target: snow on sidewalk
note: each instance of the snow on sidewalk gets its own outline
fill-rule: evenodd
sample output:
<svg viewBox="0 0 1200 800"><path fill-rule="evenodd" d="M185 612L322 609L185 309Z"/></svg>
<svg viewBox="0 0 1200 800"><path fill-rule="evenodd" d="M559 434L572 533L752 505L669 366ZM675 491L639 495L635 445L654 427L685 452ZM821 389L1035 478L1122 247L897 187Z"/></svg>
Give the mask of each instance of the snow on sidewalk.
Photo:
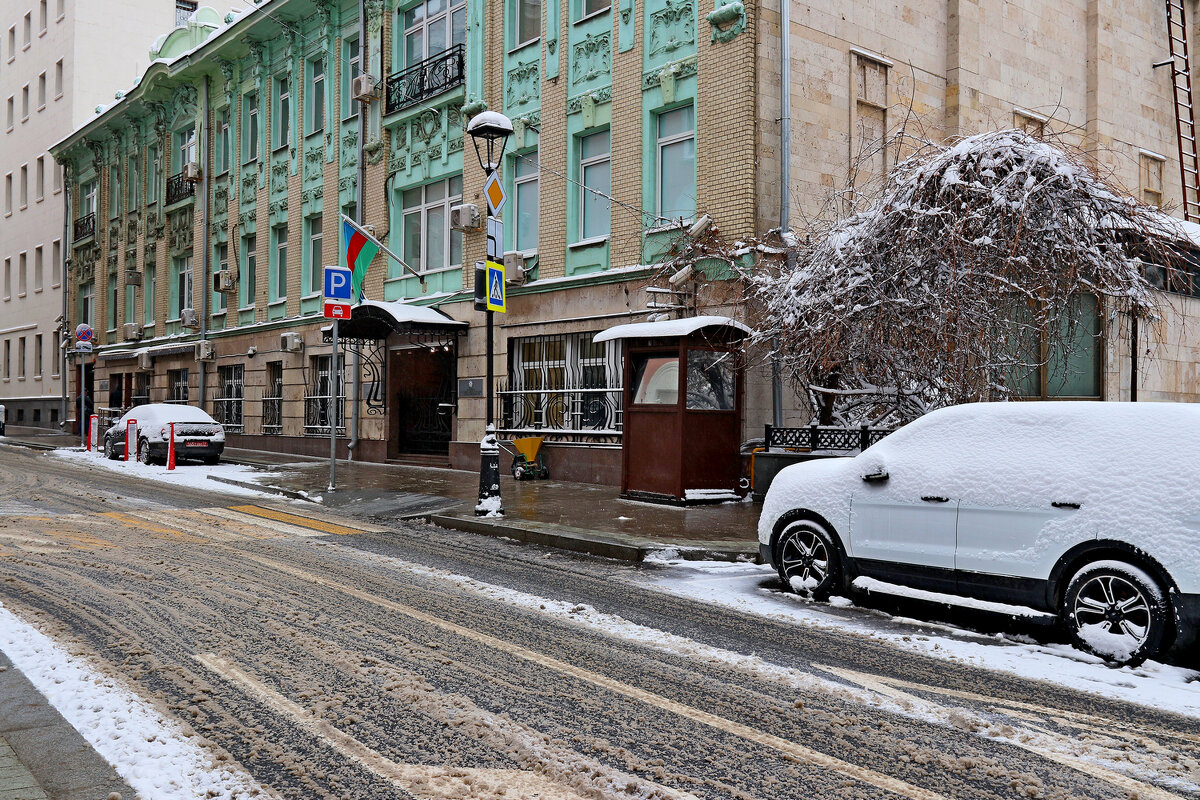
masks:
<svg viewBox="0 0 1200 800"><path fill-rule="evenodd" d="M164 466L143 464L138 461L110 460L96 451L84 451L76 449L55 449L51 455L77 463L126 475L132 480L149 480L178 486L232 494L262 496L263 492L208 479L209 475L243 481L274 477L273 473L265 472L252 466L224 463L210 466L191 462L177 463L176 469L170 471Z"/></svg>
<svg viewBox="0 0 1200 800"><path fill-rule="evenodd" d="M674 594L787 623L825 630L840 630L888 643L903 650L1046 682L1116 700L1200 718L1200 672L1150 661L1136 668L1112 669L1098 659L1064 644L1040 645L1006 634L987 635L947 624L902 620L921 627L921 633L905 633L882 630L870 620L881 612L864 609L861 618L849 618L835 608L853 606L852 600L834 596L828 604L810 602L798 596L763 588L762 583L776 578L771 566L742 563L684 561L667 558L650 559L668 567L644 579L644 584ZM921 599L960 605L969 602L954 596L920 592ZM916 597L912 591L873 581L870 590ZM1019 608L1022 616L1038 614L1031 609Z"/></svg>
<svg viewBox="0 0 1200 800"><path fill-rule="evenodd" d="M239 800L270 795L247 774L230 765L217 765L193 735L113 678L96 671L83 660L69 654L48 637L0 604L0 649L49 702L141 797L157 800Z"/></svg>

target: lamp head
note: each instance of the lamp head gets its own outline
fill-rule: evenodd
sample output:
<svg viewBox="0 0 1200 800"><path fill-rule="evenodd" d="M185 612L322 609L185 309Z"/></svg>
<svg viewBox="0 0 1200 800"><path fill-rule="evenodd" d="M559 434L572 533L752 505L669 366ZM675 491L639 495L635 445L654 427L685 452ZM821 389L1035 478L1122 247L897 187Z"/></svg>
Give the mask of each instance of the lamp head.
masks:
<svg viewBox="0 0 1200 800"><path fill-rule="evenodd" d="M504 115L493 111L484 111L473 117L467 125L466 132L471 136L481 168L490 175L499 165L508 139L513 133L512 121Z"/></svg>

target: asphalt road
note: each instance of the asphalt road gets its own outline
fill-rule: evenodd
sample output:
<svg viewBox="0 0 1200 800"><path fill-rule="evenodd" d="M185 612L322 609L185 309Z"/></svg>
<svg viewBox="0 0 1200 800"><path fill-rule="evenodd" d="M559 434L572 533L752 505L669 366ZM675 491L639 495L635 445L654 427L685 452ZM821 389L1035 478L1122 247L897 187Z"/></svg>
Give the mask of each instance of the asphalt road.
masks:
<svg viewBox="0 0 1200 800"><path fill-rule="evenodd" d="M669 596L637 585L640 568L418 525L332 517L311 506L253 501L219 492L127 483L121 475L10 447L0 447L0 603L77 649L196 732L220 759L235 762L280 798L1063 798L1200 797L1200 726L1192 719L898 650L850 633L797 628Z"/></svg>

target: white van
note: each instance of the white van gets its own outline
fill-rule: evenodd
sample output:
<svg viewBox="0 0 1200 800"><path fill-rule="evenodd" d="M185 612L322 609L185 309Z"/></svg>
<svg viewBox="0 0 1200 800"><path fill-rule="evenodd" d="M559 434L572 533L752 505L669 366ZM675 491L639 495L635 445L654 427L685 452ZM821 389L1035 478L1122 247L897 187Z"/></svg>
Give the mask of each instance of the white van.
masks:
<svg viewBox="0 0 1200 800"><path fill-rule="evenodd" d="M970 404L933 411L852 458L804 462L782 470L767 492L759 524L760 555L777 568L785 587L820 598L845 590L859 576L995 601L1025 605L1058 614L1075 646L1118 664L1135 664L1162 653L1178 638L1194 637L1200 618L1200 405L1172 403L1011 402Z"/></svg>

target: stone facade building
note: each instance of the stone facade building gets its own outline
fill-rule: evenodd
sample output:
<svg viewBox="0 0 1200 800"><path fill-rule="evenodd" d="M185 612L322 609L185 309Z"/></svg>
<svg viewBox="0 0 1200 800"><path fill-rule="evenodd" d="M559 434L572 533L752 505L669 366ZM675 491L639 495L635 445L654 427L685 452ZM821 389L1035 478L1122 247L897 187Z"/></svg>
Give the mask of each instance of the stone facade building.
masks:
<svg viewBox="0 0 1200 800"><path fill-rule="evenodd" d="M693 222L708 217L729 242L780 227L781 197L788 196L793 227L830 191L844 186L861 146L906 120L936 139L1013 125L1073 135L1142 198L1167 204L1180 195L1169 82L1150 67L1167 43L1160 8L1130 9L1086 0L1052 7L1032 3L792 4L789 65L782 70L781 8L754 0L561 0L268 0L224 19L205 12L159 44L155 60L134 90L51 149L67 170L72 206L71 315L94 314L99 346L75 371L104 408L167 400L203 405L228 426L230 446L327 453L329 425L338 423L357 458L475 466L486 413L484 316L473 309L473 264L484 257L485 234L463 206L482 211L484 174L464 133L465 122L485 108L504 112L515 125L500 171L507 194L503 247L509 267L508 312L497 319L495 413L502 436L547 435L547 460L556 477L613 484L622 480L624 340L593 341L601 330L671 312L745 316L714 274L668 284L659 274L663 253ZM344 326L351 354L339 379L321 313L320 267L339 263L342 214L360 220L423 278L380 254L367 277L364 302ZM740 392L742 438L754 437L771 418L771 385L764 369L751 367ZM1096 355L1096 376L1078 395L1122 398L1123 337L1116 329ZM1146 395L1191 399L1196 389L1179 370L1144 376ZM360 73L377 78L375 95L361 105L351 96ZM808 422L799 400L787 399L786 421ZM784 92L790 100L790 143L781 142ZM864 173L887 171L886 156L862 164Z"/></svg>

